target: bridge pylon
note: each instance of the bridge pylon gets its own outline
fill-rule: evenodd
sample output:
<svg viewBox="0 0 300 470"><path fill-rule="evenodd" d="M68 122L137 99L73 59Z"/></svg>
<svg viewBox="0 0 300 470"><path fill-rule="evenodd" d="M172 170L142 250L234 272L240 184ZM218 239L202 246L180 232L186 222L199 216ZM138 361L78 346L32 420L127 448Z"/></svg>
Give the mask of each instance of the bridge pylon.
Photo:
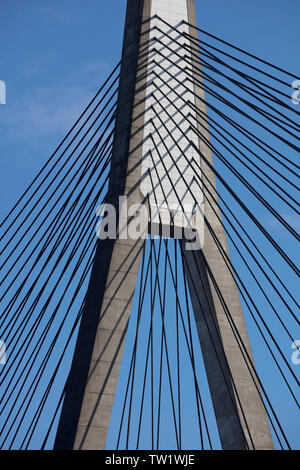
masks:
<svg viewBox="0 0 300 470"><path fill-rule="evenodd" d="M218 203L208 204L207 186L195 183L201 170L210 182L212 188L216 188L213 158L209 145L210 133L206 118L205 94L199 83L202 79L191 80L199 66L194 59L195 44L189 38L196 38L196 32L190 25L197 26L193 0L128 0L127 7L117 111L108 198L107 202L116 208L119 238L99 240L94 261L70 373L67 383L54 449L104 449L116 390L128 322L132 306L145 240L143 236L137 239L122 236L124 222L119 206L119 198L126 196L127 206L145 204L148 209L147 232L161 233L169 226L171 238L179 230L196 232L198 244L195 248L188 247L187 236L181 241L182 260L186 275L222 449L272 449L273 445L266 413L259 392L259 386L240 351L241 343L228 323L224 310L225 305L238 329L238 334L246 348L244 354L253 362L246 326L237 288L225 262L230 257ZM217 249L216 237L224 252Z"/></svg>

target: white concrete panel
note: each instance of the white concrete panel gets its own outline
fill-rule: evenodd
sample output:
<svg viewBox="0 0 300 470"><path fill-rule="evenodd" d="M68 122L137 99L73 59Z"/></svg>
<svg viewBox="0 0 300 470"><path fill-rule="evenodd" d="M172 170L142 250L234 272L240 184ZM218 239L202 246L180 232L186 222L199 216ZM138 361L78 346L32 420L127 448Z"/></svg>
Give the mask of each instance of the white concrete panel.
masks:
<svg viewBox="0 0 300 470"><path fill-rule="evenodd" d="M190 129L186 116L190 114L190 119L194 124L195 112L192 106L188 105L187 101L195 104L194 96L189 90L193 91L193 85L187 78L185 67L190 67L189 54L188 48L182 47L189 44L188 40L179 33L188 31L188 26L181 24L182 20L188 21L187 0L153 0L151 16L157 15L162 19L152 18L150 28L157 26L162 32L154 28L149 37L158 38L151 44L149 49L156 48L157 52L151 55L150 62L153 58L156 63L148 65L149 83L154 82L149 85L146 103L145 121L147 125L144 130L144 140L142 174L141 190L144 196L148 195L154 213L157 199L160 208L182 211L186 206L188 213L195 205L195 200L200 207L203 202L203 194L201 188L200 157L190 144L191 139L198 146L198 141L195 135ZM150 169L154 188L153 190L149 173ZM153 118L153 125L147 122ZM154 162L149 154L151 150ZM197 164L192 166L193 159ZM163 23L161 19L165 20L168 24ZM148 138L151 133L153 140ZM162 182L163 190L158 180Z"/></svg>

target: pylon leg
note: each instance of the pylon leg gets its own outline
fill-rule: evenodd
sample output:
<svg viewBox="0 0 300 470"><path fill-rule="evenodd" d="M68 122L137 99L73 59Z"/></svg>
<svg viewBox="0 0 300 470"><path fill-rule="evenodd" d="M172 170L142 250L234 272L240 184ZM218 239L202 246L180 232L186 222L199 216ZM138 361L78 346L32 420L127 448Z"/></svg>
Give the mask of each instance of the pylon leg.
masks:
<svg viewBox="0 0 300 470"><path fill-rule="evenodd" d="M91 276L69 378L66 387L66 391L55 443L55 449L104 449L117 382L126 332L126 326L129 318L135 289L144 240L119 239L115 240L101 240L98 244ZM108 201L118 208L119 196L127 195L129 205L133 203L141 203L142 197L139 187L141 171L145 92L144 86L146 79L138 80L146 72L143 67L138 73L139 63L139 45L141 30L146 30L150 25L142 25L142 20L149 17L151 4L149 0L143 1L137 0L128 2L124 36L123 55L120 79L118 103L118 115L116 119ZM147 33L142 40L147 42Z"/></svg>

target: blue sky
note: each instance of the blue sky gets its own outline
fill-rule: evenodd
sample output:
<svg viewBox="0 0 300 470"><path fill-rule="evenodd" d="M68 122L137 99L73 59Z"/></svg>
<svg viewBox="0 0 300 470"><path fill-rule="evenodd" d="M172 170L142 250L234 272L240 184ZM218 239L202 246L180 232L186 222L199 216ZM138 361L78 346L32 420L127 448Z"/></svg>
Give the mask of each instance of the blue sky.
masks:
<svg viewBox="0 0 300 470"><path fill-rule="evenodd" d="M1 1L0 49L1 53L0 78L7 83L7 104L0 107L1 140L0 145L1 156L0 215L5 215L16 196L22 192L53 147L66 132L83 107L93 95L104 78L120 58L126 0L115 0L108 2L104 0L65 0L61 1L39 0L18 1ZM199 26L270 61L296 73L298 68L299 22L300 6L298 0L271 0L243 2L237 0L195 1Z"/></svg>
<svg viewBox="0 0 300 470"><path fill-rule="evenodd" d="M126 4L125 0L54 0L2 0L0 9L0 80L5 80L7 87L7 105L0 105L0 218L4 217L18 197L25 189L45 161L120 58ZM245 3L239 0L213 1L195 0L198 26L283 68L299 74L299 30L300 4L298 0L254 0ZM287 416L283 405L282 416L290 427L290 438L294 447L300 447L298 415ZM287 246L289 239L278 227L273 219L265 220L270 230L277 231L278 238L292 256L296 255L295 245ZM264 356L262 344L256 340L256 359L263 364ZM284 399L280 389L271 391L278 406ZM272 367L263 369L272 387ZM275 267L285 276L285 268L279 262ZM290 344L282 341L286 354L290 354ZM249 320L250 336L255 341L254 329ZM290 284L295 287L295 279L289 279ZM296 227L299 223L292 218L291 222Z"/></svg>

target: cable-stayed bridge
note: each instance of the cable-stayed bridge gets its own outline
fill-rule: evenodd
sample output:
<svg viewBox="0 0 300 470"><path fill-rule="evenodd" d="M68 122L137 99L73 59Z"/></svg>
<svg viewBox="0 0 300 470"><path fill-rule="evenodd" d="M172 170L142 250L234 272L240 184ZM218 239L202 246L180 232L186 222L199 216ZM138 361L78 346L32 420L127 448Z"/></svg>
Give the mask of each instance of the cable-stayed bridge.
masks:
<svg viewBox="0 0 300 470"><path fill-rule="evenodd" d="M291 83L299 77L197 27L192 0L128 1L122 58L80 117L1 224L1 295L0 338L5 346L6 364L1 366L1 420L0 441L2 449L100 449L105 447L117 449L286 449L292 448L286 414L299 415L299 378L298 361L299 315L297 249L300 235L296 231L299 214L299 111L291 99Z"/></svg>

